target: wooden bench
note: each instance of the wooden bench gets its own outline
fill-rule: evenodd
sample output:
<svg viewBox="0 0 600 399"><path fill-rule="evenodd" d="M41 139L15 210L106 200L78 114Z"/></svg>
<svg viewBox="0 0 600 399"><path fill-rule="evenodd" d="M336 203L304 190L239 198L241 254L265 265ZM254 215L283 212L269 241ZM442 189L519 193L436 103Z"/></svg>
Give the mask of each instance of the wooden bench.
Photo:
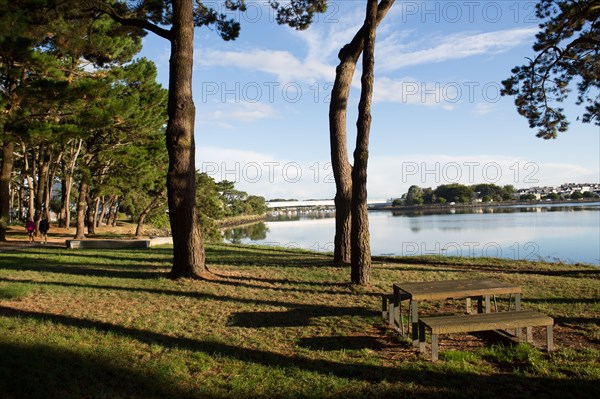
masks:
<svg viewBox="0 0 600 399"><path fill-rule="evenodd" d="M400 327L400 326L395 325L394 308L394 293L385 293L381 294L382 304L382 319L388 323L392 326L396 328ZM399 305L398 314L401 325L401 329L404 330L401 315L401 302L411 299L408 294L400 294L400 301L401 301Z"/></svg>
<svg viewBox="0 0 600 399"><path fill-rule="evenodd" d="M546 326L547 350L553 351L553 318L536 311L512 311L510 312L484 313L462 315L431 317L424 317L419 319L419 346L421 354L425 351L425 328L431 330L432 357L432 361L438 361L438 338L439 334L444 334L466 332L486 331L500 329L515 329L519 332L521 328L526 328L526 342L532 342L532 326Z"/></svg>

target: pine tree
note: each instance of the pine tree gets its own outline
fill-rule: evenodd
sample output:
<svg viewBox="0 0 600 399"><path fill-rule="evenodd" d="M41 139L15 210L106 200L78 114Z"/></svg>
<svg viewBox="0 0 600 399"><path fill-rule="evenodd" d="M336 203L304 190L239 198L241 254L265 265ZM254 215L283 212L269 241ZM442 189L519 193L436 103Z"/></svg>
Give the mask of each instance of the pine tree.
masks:
<svg viewBox="0 0 600 399"><path fill-rule="evenodd" d="M559 132L567 131L569 124L564 110L560 105L568 96L574 83L578 94L576 104L586 106L580 118L585 123L593 123L600 126L600 3L596 0L541 0L536 6L536 14L542 21L533 50L538 54L528 64L516 67L512 71L513 75L503 82L503 95L514 95L516 108L520 114L527 118L530 127L538 129L537 137L548 139L556 138Z"/></svg>

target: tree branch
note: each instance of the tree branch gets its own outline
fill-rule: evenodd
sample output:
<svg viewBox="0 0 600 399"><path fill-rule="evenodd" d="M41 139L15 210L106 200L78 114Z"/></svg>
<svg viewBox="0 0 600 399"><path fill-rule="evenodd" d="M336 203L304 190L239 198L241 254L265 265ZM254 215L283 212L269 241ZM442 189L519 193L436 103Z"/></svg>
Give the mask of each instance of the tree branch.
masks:
<svg viewBox="0 0 600 399"><path fill-rule="evenodd" d="M160 27L144 19L130 18L124 17L117 12L112 6L103 1L97 0L82 0L80 3L90 8L90 11L95 10L103 13L107 15L117 22L125 25L137 27L151 32L170 41L172 40L171 31Z"/></svg>

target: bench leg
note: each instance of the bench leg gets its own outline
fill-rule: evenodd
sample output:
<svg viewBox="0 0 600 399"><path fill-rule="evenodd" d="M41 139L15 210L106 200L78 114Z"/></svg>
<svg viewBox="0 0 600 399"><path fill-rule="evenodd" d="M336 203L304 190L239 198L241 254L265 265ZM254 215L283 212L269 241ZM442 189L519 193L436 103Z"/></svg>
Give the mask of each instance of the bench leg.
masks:
<svg viewBox="0 0 600 399"><path fill-rule="evenodd" d="M425 326L423 323L419 323L419 351L421 354L425 352L426 342L426 337Z"/></svg>
<svg viewBox="0 0 600 399"><path fill-rule="evenodd" d="M401 324L401 312L399 312L399 307L401 303L400 292L400 291L395 285L393 288L393 313L391 316L392 320L393 318L392 326L397 330L398 330ZM402 327L402 331L401 332L404 336L404 332Z"/></svg>
<svg viewBox="0 0 600 399"><path fill-rule="evenodd" d="M547 343L547 349L549 352L554 350L553 337L553 327L554 326L550 325L546 327Z"/></svg>
<svg viewBox="0 0 600 399"><path fill-rule="evenodd" d="M477 312L479 313L483 313L483 299L480 295L478 298L477 296Z"/></svg>
<svg viewBox="0 0 600 399"><path fill-rule="evenodd" d="M527 327L526 328L526 333L525 342L532 343L533 343L533 339L532 328L533 327L529 326Z"/></svg>
<svg viewBox="0 0 600 399"><path fill-rule="evenodd" d="M491 311L491 306L490 297L491 296L487 295L485 297L485 313L490 313Z"/></svg>
<svg viewBox="0 0 600 399"><path fill-rule="evenodd" d="M438 361L438 334L433 334L431 335L432 353L432 360L433 362Z"/></svg>
<svg viewBox="0 0 600 399"><path fill-rule="evenodd" d="M418 301L412 300L410 305L411 307L412 329L413 347L417 347L419 344L418 323Z"/></svg>
<svg viewBox="0 0 600 399"><path fill-rule="evenodd" d="M384 295L382 295L382 318L385 322L388 318L388 301L386 296Z"/></svg>
<svg viewBox="0 0 600 399"><path fill-rule="evenodd" d="M471 302L471 298L466 298L466 312L467 314L471 314L472 310Z"/></svg>
<svg viewBox="0 0 600 399"><path fill-rule="evenodd" d="M520 293L516 293L515 296L515 311L520 311L521 309L521 295ZM518 339L521 335L521 330L522 329L518 328L516 330L516 336Z"/></svg>

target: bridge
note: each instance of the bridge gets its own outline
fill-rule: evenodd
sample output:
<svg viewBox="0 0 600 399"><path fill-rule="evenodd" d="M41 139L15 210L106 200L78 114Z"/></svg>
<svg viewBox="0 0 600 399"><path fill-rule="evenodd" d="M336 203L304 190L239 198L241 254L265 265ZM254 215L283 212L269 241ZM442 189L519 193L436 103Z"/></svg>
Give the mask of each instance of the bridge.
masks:
<svg viewBox="0 0 600 399"><path fill-rule="evenodd" d="M334 200L305 200L303 201L274 201L266 203L269 210L276 210L293 209L304 208L335 209ZM380 206L391 205L391 200L381 199L371 199L367 200L367 206Z"/></svg>

